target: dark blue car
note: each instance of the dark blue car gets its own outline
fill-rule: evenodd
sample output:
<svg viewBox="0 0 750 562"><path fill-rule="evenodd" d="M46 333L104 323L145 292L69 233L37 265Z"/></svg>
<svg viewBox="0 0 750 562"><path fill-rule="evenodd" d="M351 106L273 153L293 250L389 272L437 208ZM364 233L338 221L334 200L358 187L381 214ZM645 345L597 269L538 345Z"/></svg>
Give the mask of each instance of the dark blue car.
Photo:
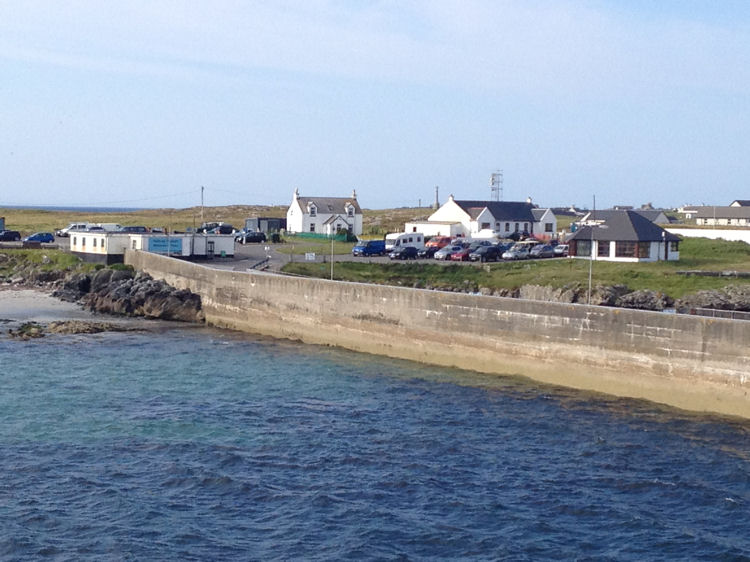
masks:
<svg viewBox="0 0 750 562"><path fill-rule="evenodd" d="M47 232L38 232L23 238L23 242L34 242L49 243L54 242L54 234Z"/></svg>

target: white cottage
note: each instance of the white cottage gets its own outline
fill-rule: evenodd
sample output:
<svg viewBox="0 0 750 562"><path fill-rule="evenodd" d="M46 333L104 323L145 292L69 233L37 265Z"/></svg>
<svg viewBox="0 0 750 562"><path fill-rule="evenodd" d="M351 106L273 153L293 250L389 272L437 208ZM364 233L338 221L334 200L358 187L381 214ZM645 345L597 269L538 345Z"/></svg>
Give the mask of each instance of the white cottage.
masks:
<svg viewBox="0 0 750 562"><path fill-rule="evenodd" d="M541 214L538 221L532 212L536 208L529 202L509 202L457 200L451 195L446 202L425 221L406 223L405 231L423 232L426 236L442 235L449 236L459 235L473 237L483 231L492 231L498 236L505 237L517 232L544 236L544 232L538 232L539 228L546 229L546 226L538 226L552 221L554 231L557 223L548 217L555 217L551 212Z"/></svg>
<svg viewBox="0 0 750 562"><path fill-rule="evenodd" d="M314 233L326 235L334 235L340 231L347 231L356 236L361 235L363 227L362 212L357 200L356 191L349 198L333 197L302 197L299 193L299 189L295 189L293 200L287 212L287 231L294 233Z"/></svg>

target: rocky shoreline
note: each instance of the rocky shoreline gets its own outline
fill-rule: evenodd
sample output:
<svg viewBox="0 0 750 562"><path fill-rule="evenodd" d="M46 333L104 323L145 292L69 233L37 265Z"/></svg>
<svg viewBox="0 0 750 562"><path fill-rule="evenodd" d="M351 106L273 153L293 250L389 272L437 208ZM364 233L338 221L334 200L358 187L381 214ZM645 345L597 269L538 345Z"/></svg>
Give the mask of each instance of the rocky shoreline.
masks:
<svg viewBox="0 0 750 562"><path fill-rule="evenodd" d="M42 290L63 301L80 304L87 311L111 315L196 323L205 322L199 295L186 290L178 290L161 280L155 280L149 275L122 265L96 269L89 272L74 270L46 269L46 262L30 263L0 253L0 264L8 273L0 277L0 288L26 288Z"/></svg>
<svg viewBox="0 0 750 562"><path fill-rule="evenodd" d="M0 252L0 265L10 265L11 273L0 279L6 286L38 288L52 291L53 296L69 302L79 302L85 309L99 313L197 323L204 322L200 296L187 290L178 290L142 272L135 272L126 266L115 266L84 272L45 269L39 265L26 262L6 263L13 258ZM578 303L612 307L656 311L673 310L685 314L700 308L728 311L750 311L750 285L729 285L719 290L704 290L675 299L660 291L644 290L630 290L626 285L596 286L592 288L590 302L587 288L578 285L560 288L538 285L525 285L516 289L494 289L478 286L466 281L463 285L434 287L417 284L415 288L430 289L570 304Z"/></svg>

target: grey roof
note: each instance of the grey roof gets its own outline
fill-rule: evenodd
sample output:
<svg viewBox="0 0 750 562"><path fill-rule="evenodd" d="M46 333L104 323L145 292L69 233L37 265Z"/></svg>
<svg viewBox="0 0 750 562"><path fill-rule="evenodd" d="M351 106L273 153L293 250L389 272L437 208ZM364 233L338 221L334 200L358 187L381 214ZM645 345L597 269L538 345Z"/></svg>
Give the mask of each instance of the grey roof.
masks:
<svg viewBox="0 0 750 562"><path fill-rule="evenodd" d="M584 220L606 220L614 213L620 213L624 211L624 210L600 210L592 211L584 216ZM660 210L638 209L634 209L630 212L635 212L653 222L657 220L664 213Z"/></svg>
<svg viewBox="0 0 750 562"><path fill-rule="evenodd" d="M593 239L599 241L637 241L641 242L654 241L679 241L680 237L666 231L636 211L607 211L608 215L606 219L593 219L604 221L602 225L607 227L597 226L593 227L588 225L580 227L570 239L585 240Z"/></svg>
<svg viewBox="0 0 750 562"><path fill-rule="evenodd" d="M750 218L750 207L711 206L701 206L703 207L698 207L695 218L736 218Z"/></svg>
<svg viewBox="0 0 750 562"><path fill-rule="evenodd" d="M349 197L306 197L300 196L298 199L303 210L307 209L309 203L314 203L317 208L318 212L327 213L340 213L346 215L346 206L348 202L354 206L356 214L361 214L362 212L356 199Z"/></svg>
<svg viewBox="0 0 750 562"><path fill-rule="evenodd" d="M531 211L534 207L531 203L521 202L504 202L488 201L466 200L461 201L455 200L458 205L471 216L475 220L485 207L486 207L497 221L521 221L534 222L534 217Z"/></svg>
<svg viewBox="0 0 750 562"><path fill-rule="evenodd" d="M736 200L732 203L737 203L739 206L744 207L750 207L750 200Z"/></svg>
<svg viewBox="0 0 750 562"><path fill-rule="evenodd" d="M536 208L531 210L533 216L535 220L535 222L539 222L543 217L547 210L548 209L542 209Z"/></svg>

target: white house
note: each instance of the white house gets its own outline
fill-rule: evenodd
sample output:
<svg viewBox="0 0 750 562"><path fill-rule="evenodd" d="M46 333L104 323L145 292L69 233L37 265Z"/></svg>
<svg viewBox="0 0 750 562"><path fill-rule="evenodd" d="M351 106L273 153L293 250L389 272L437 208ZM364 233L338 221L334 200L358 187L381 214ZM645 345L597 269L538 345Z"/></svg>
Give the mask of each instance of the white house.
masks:
<svg viewBox="0 0 750 562"><path fill-rule="evenodd" d="M295 189L293 199L287 212L287 232L300 233L306 232L327 235L333 235L342 230L358 236L362 234L362 212L357 200L355 190L349 198L333 197L302 197L299 193L299 189Z"/></svg>
<svg viewBox="0 0 750 562"><path fill-rule="evenodd" d="M750 226L750 207L735 205L733 206L705 206L699 207L695 215L696 225L709 226L737 226L746 227Z"/></svg>
<svg viewBox="0 0 750 562"><path fill-rule="evenodd" d="M544 237L546 226L548 222L552 223L552 232L556 232L556 220L551 219L552 213L541 213L538 222L533 213L534 207L530 202L509 202L457 200L452 196L425 221L406 223L406 231L421 232L427 236L442 235L449 236L462 235L470 238L484 231L492 231L498 236L508 236L516 232Z"/></svg>
<svg viewBox="0 0 750 562"><path fill-rule="evenodd" d="M544 209L537 208L531 210L535 220L533 230L535 237L539 239L550 240L557 237L557 223L556 216L550 208Z"/></svg>
<svg viewBox="0 0 750 562"><path fill-rule="evenodd" d="M636 211L609 211L606 219L595 219L581 226L568 242L569 246L569 256L587 258L606 261L633 262L674 261L679 260L679 237L658 226Z"/></svg>

